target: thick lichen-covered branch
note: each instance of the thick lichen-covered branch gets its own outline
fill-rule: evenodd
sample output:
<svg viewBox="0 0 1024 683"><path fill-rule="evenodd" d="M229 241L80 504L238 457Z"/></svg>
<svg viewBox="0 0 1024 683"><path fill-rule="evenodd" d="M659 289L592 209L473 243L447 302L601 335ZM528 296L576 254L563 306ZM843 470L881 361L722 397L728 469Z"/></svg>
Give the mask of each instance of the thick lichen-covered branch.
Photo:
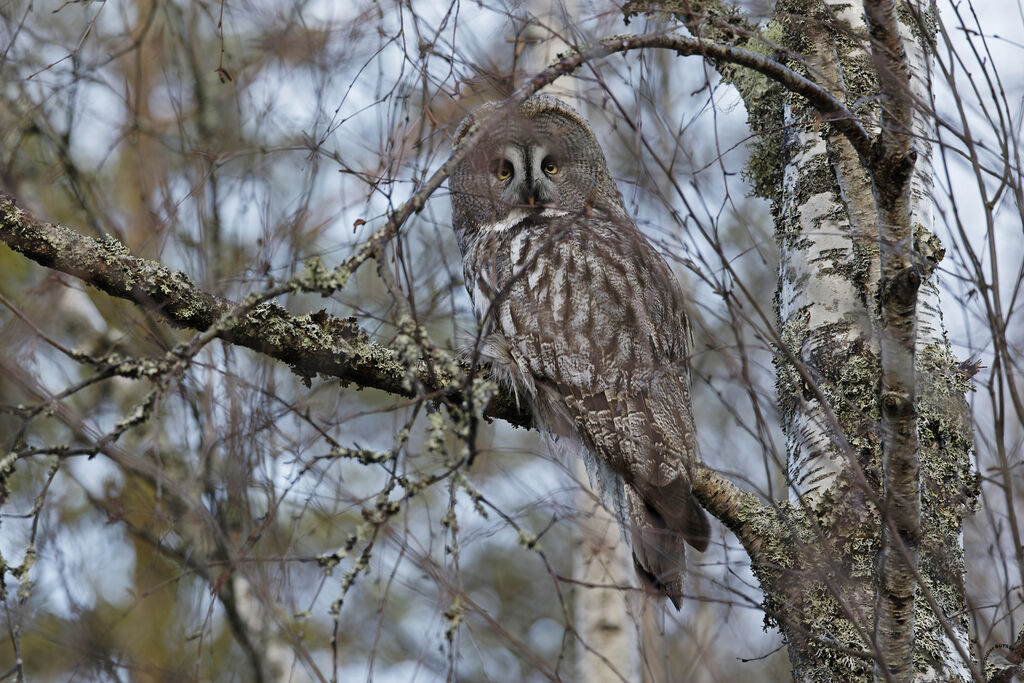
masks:
<svg viewBox="0 0 1024 683"><path fill-rule="evenodd" d="M770 507L763 504L755 494L743 490L703 463L698 462L693 474L692 489L702 506L729 528L742 543L755 564L770 562L765 546L770 544L772 538L781 539L785 533L785 519ZM769 529L774 529L771 533L764 533Z"/></svg>
<svg viewBox="0 0 1024 683"><path fill-rule="evenodd" d="M409 380L413 377L423 393L459 404L472 369L465 367L444 375L425 367L410 368L398 351L371 341L352 319L339 319L322 312L294 317L275 303L261 303L242 315L237 313L245 307L198 289L185 273L174 272L159 263L130 255L124 246L112 239L98 241L56 224L39 221L17 207L9 197L0 194L0 239L14 250L47 267L75 276L101 291L132 302L156 314L172 325L203 331L218 328L217 337L288 363L297 374L309 378L320 374L406 397L416 396ZM704 466L693 487L710 511L735 530L746 544L755 539L745 521L760 505L755 496L744 492ZM505 420L518 426L530 426L533 420L528 410L504 392L494 397L485 408L485 416Z"/></svg>
<svg viewBox="0 0 1024 683"><path fill-rule="evenodd" d="M319 373L359 385L405 396L413 395L407 379L407 371L392 350L368 339L352 319L340 319L320 313L293 316L277 304L270 302L258 304L242 315L235 315L241 309L237 304L199 289L185 273L171 270L160 263L131 255L123 245L112 238L100 241L57 224L40 221L18 207L10 197L0 194L0 239L11 248L42 265L76 277L106 294L133 302L177 327L204 331L220 325L217 336L226 341L258 351L289 364L296 373L306 377L314 377ZM445 388L439 380L427 378L424 371L423 383L437 390Z"/></svg>

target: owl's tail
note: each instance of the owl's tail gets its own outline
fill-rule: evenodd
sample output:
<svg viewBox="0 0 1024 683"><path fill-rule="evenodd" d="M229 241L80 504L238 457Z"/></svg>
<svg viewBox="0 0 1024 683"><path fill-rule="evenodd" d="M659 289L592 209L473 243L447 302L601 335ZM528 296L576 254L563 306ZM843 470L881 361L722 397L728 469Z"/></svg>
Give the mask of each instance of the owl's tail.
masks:
<svg viewBox="0 0 1024 683"><path fill-rule="evenodd" d="M634 567L643 585L652 591L664 594L678 610L681 606L683 591L683 577L685 569L685 542L702 552L708 547L710 531L706 515L694 498L686 481L681 478L676 480L670 488L686 490L663 491L671 501L669 508L674 514L670 523L630 485L625 485L626 505L630 519Z"/></svg>

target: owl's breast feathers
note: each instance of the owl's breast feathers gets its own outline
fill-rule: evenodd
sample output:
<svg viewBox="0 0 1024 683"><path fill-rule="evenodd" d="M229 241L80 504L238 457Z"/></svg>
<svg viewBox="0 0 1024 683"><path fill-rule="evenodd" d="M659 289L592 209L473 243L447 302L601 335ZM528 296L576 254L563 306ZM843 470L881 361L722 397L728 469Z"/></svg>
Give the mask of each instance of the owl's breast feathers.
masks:
<svg viewBox="0 0 1024 683"><path fill-rule="evenodd" d="M706 516L691 495L688 475L697 453L689 396L687 362L688 333L682 295L668 266L632 223L551 211L527 214L494 230L481 230L465 257L467 283L484 326L484 354L498 374L531 399L541 429L563 436L572 431L625 481L639 572L677 601L678 597L657 577L679 573L671 566L676 533L701 551L708 545L709 529Z"/></svg>

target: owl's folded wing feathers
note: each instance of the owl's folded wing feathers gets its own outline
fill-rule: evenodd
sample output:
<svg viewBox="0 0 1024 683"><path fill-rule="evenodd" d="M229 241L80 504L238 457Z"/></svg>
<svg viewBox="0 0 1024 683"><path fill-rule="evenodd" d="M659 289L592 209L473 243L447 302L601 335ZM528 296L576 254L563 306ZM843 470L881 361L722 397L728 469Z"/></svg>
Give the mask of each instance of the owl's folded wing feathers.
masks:
<svg viewBox="0 0 1024 683"><path fill-rule="evenodd" d="M583 444L623 479L638 575L678 604L681 594L681 572L684 565L682 539L702 552L710 540L707 518L690 491L689 472L697 454L687 381L687 330L678 286L664 262L633 226L591 221L586 231L568 231L558 240L536 236L531 277L510 283L498 325L516 328L502 331L511 341L510 354L532 377L536 414L546 430L560 435L571 429Z"/></svg>

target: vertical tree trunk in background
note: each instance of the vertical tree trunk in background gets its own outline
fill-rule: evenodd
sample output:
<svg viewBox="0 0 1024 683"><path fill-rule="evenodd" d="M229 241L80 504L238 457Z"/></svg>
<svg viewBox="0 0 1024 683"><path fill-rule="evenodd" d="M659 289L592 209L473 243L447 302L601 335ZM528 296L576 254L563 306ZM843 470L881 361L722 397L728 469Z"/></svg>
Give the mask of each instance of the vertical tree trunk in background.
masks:
<svg viewBox="0 0 1024 683"><path fill-rule="evenodd" d="M235 568L231 576L231 590L237 612L244 628L256 640L256 644L260 649L260 655L257 659L262 665L264 670L259 672L260 680L270 683L286 683L292 680L295 666L295 655L290 643L286 642L280 635L275 623L275 616L267 606L273 602L268 596L259 596L254 593L253 586L240 568Z"/></svg>
<svg viewBox="0 0 1024 683"><path fill-rule="evenodd" d="M578 457L574 470L580 483L576 507L580 511L578 544L574 554L573 578L580 583L575 592L575 623L579 636L576 649L576 681L642 681L642 672L637 622L633 615L637 601L632 599L630 588L633 571L616 518L601 504L589 482L585 467Z"/></svg>
<svg viewBox="0 0 1024 683"><path fill-rule="evenodd" d="M599 494L592 485L582 458L570 453L575 462L569 463L580 485L575 508L580 512L578 542L573 555L573 577L578 583L574 593L576 640L576 680L598 683L623 681L639 683L644 680L638 615L643 601L634 596L635 579L630 551L621 534L617 520L601 503ZM573 20L580 16L577 0L566 0L558 5L545 0L533 0L528 4L529 16L538 18L539 22L527 26L521 38L527 42L522 69L527 73L536 73L553 61L559 53L565 53L570 46L550 31L569 31ZM579 109L578 96L573 79L567 78L543 91L558 97ZM646 609L643 613L651 615L654 610Z"/></svg>

